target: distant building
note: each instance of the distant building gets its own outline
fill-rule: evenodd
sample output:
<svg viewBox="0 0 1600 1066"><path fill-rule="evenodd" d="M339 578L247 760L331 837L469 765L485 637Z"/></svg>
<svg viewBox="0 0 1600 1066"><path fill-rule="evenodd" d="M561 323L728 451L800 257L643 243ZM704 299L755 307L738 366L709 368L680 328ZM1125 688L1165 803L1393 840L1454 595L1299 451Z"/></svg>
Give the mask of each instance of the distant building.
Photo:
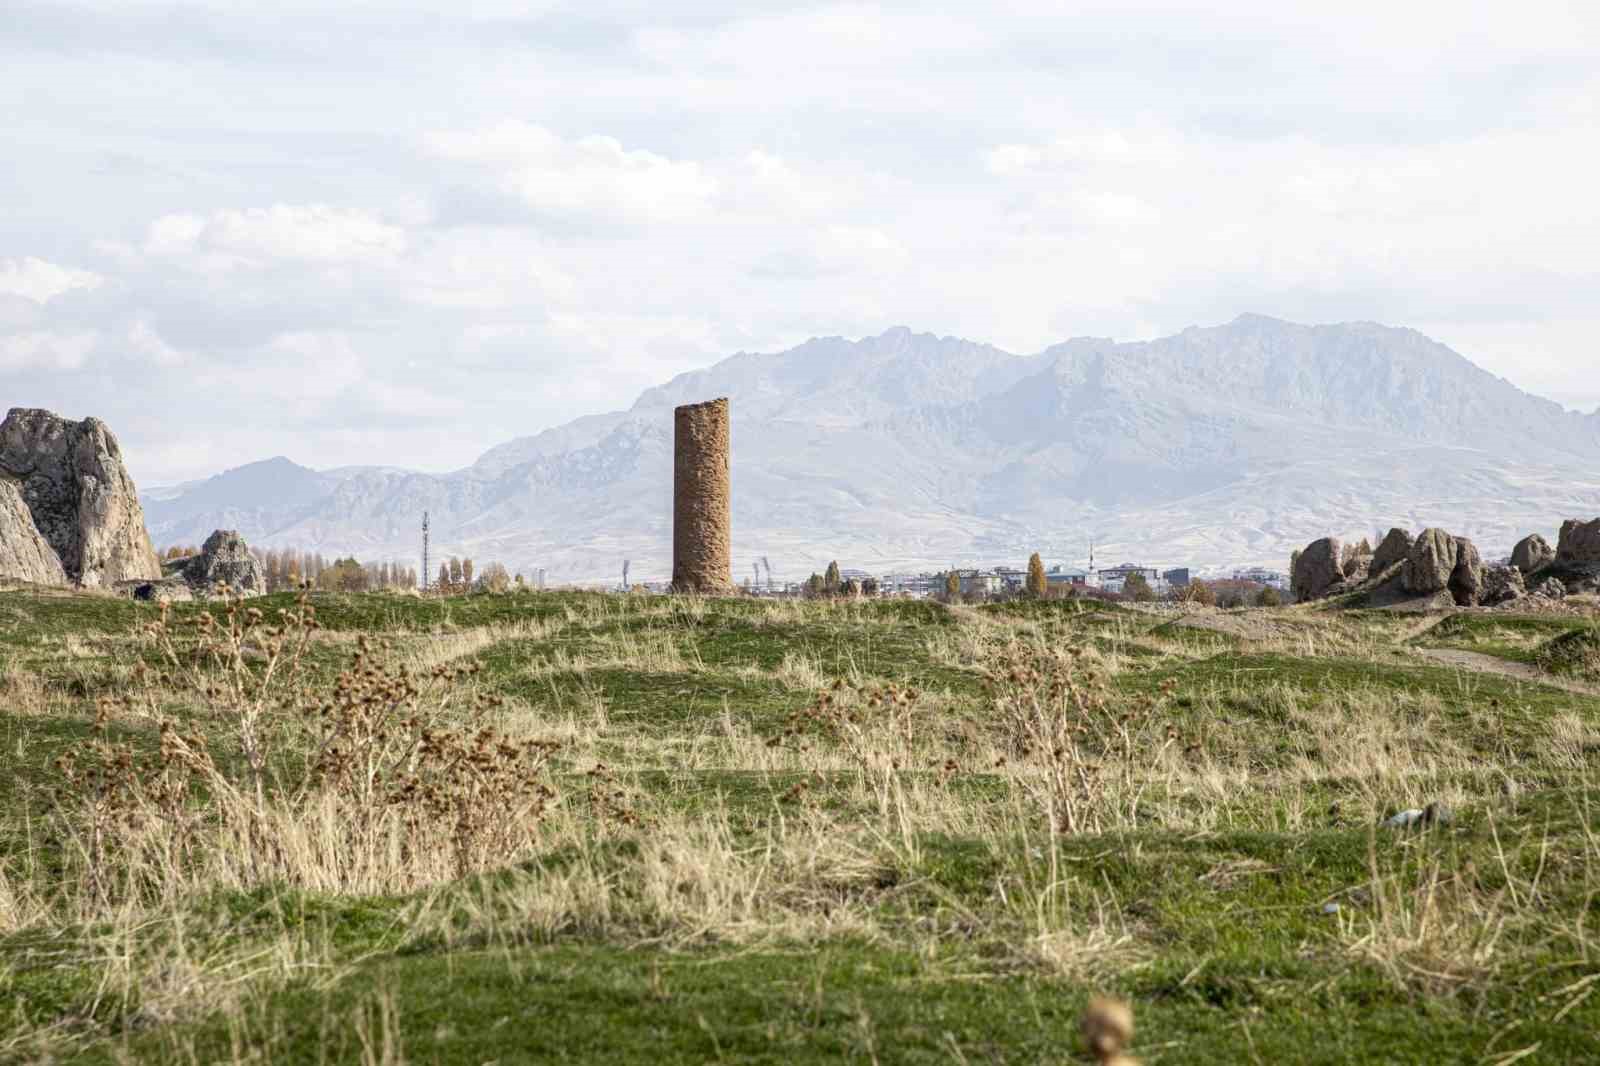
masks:
<svg viewBox="0 0 1600 1066"><path fill-rule="evenodd" d="M890 573L879 578L880 594L908 598L925 598L943 591L943 584L938 575L927 573Z"/></svg>
<svg viewBox="0 0 1600 1066"><path fill-rule="evenodd" d="M1103 584L1115 583L1119 586L1126 582L1128 578L1137 574L1143 577L1154 588L1161 580L1161 574L1158 569L1134 564L1125 563L1119 566L1100 570L1099 576Z"/></svg>
<svg viewBox="0 0 1600 1066"><path fill-rule="evenodd" d="M1279 571L1258 567L1233 571L1233 580L1251 582L1283 590L1288 589L1289 583L1288 576Z"/></svg>
<svg viewBox="0 0 1600 1066"><path fill-rule="evenodd" d="M999 578L1003 588L1009 591L1015 591L1023 588L1026 580L1026 570L1009 567L996 567L993 572L995 576Z"/></svg>
<svg viewBox="0 0 1600 1066"><path fill-rule="evenodd" d="M1090 575L1088 571L1075 568L1066 568L1059 566L1054 566L1046 572L1047 587L1054 588L1075 587L1081 588L1090 586Z"/></svg>
<svg viewBox="0 0 1600 1066"><path fill-rule="evenodd" d="M1191 583L1191 572L1188 567L1171 569L1163 572L1162 577L1166 584L1172 587L1179 588L1188 587Z"/></svg>
<svg viewBox="0 0 1600 1066"><path fill-rule="evenodd" d="M993 595L1002 591L1004 587L1003 579L996 572L976 569L957 570L962 597L976 597Z"/></svg>

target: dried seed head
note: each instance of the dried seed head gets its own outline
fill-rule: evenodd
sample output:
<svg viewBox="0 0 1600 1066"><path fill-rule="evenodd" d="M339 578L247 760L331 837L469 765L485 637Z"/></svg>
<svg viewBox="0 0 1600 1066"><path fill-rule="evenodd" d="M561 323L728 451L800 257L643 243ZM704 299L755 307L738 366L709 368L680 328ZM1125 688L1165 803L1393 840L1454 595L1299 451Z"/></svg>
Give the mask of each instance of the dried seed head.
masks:
<svg viewBox="0 0 1600 1066"><path fill-rule="evenodd" d="M1120 1058L1120 1053L1131 1041L1134 1031L1134 1020L1131 1008L1121 1001L1102 997L1094 997L1087 1006L1080 1024L1086 1047L1090 1053L1104 1065Z"/></svg>

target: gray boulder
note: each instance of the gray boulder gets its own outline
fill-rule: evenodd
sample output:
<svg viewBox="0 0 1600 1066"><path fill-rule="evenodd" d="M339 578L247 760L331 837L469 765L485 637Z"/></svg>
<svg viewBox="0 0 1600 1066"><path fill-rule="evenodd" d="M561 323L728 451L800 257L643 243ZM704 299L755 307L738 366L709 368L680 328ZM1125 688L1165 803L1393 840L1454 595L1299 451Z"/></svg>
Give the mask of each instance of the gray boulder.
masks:
<svg viewBox="0 0 1600 1066"><path fill-rule="evenodd" d="M1370 571L1372 575L1379 575L1396 564L1404 562L1415 544L1415 538L1406 530L1397 527L1391 529L1378 546L1372 558Z"/></svg>
<svg viewBox="0 0 1600 1066"><path fill-rule="evenodd" d="M1456 537L1456 562L1452 571L1448 587L1457 604L1461 606L1470 606L1478 604L1483 585L1483 565L1480 553L1472 542L1466 538Z"/></svg>
<svg viewBox="0 0 1600 1066"><path fill-rule="evenodd" d="M1500 605L1516 601L1526 594L1523 572L1515 566L1495 565L1485 569L1479 602L1488 605Z"/></svg>
<svg viewBox="0 0 1600 1066"><path fill-rule="evenodd" d="M1560 580L1552 577L1547 579L1534 589L1533 594L1541 598L1552 600L1563 600L1567 594L1567 588Z"/></svg>
<svg viewBox="0 0 1600 1066"><path fill-rule="evenodd" d="M1429 528L1419 535L1405 561L1403 572L1403 584L1406 591L1416 594L1436 593L1449 587L1456 568L1458 548L1457 539L1439 528Z"/></svg>
<svg viewBox="0 0 1600 1066"><path fill-rule="evenodd" d="M1562 525L1555 557L1555 562L1563 564L1600 563L1600 517L1587 522L1575 519L1568 520Z"/></svg>
<svg viewBox="0 0 1600 1066"><path fill-rule="evenodd" d="M13 408L0 426L0 474L14 484L41 539L52 549L66 580L87 587L109 586L125 580L159 578L160 567L146 530L136 489L123 464L115 437L99 419L88 418L76 423L40 409Z"/></svg>
<svg viewBox="0 0 1600 1066"><path fill-rule="evenodd" d="M1302 602L1323 597L1343 587L1344 575L1340 560L1342 546L1337 538L1330 537L1317 540L1308 545L1296 558L1291 579L1291 587L1295 599Z"/></svg>
<svg viewBox="0 0 1600 1066"><path fill-rule="evenodd" d="M236 530L216 530L204 542L200 553L186 560L182 569L183 576L191 588L202 594L208 593L220 583L236 593L247 595L265 594L266 586L259 562L250 554L245 541Z"/></svg>
<svg viewBox="0 0 1600 1066"><path fill-rule="evenodd" d="M1545 567L1555 560L1556 552L1540 534L1532 534L1519 541L1513 550L1510 561L1511 565L1525 575Z"/></svg>

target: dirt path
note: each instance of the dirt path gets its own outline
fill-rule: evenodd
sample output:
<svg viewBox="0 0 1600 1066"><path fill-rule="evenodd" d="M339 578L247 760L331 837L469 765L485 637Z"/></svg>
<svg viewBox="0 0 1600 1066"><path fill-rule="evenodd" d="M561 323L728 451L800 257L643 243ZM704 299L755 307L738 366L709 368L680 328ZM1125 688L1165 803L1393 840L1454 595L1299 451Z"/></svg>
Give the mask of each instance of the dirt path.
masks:
<svg viewBox="0 0 1600 1066"><path fill-rule="evenodd" d="M1263 641L1279 637L1296 635L1298 627L1283 624L1272 618L1264 617L1264 612L1254 611L1239 613L1228 612L1215 608L1196 608L1182 613L1141 604L1125 604L1126 607L1175 626L1208 631L1249 641Z"/></svg>
<svg viewBox="0 0 1600 1066"><path fill-rule="evenodd" d="M1414 652L1424 658L1440 664L1481 673L1488 673L1584 695L1600 695L1600 688L1551 676L1530 664L1517 662L1467 650L1414 648Z"/></svg>

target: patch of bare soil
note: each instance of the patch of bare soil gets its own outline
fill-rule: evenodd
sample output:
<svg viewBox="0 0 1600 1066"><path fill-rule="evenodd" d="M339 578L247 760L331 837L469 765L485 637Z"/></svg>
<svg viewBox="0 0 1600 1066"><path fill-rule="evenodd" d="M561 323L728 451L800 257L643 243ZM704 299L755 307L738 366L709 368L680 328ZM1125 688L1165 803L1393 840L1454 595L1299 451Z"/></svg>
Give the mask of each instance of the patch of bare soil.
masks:
<svg viewBox="0 0 1600 1066"><path fill-rule="evenodd" d="M1226 611L1215 607L1191 606L1174 610L1171 606L1151 607L1144 605L1128 605L1138 610L1165 618L1171 625L1214 632L1248 641L1261 641L1295 635L1303 631L1299 626L1286 622L1265 610Z"/></svg>
<svg viewBox="0 0 1600 1066"><path fill-rule="evenodd" d="M1552 676L1531 664L1512 661L1485 654L1460 649L1413 649L1419 656L1437 663L1475 672L1488 673L1585 695L1600 695L1600 688Z"/></svg>

